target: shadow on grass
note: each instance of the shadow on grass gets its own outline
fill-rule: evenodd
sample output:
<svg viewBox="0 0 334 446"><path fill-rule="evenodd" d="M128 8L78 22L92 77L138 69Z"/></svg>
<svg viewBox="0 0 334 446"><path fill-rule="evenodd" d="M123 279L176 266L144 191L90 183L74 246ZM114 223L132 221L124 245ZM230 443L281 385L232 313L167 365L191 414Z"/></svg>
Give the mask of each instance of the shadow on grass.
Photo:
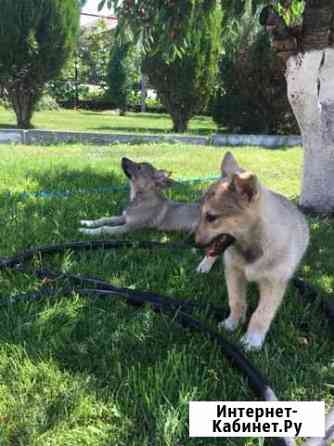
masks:
<svg viewBox="0 0 334 446"><path fill-rule="evenodd" d="M334 284L334 277L332 267L332 263L334 259L334 218L308 217L311 233L310 244L303 262L305 271L304 274L319 287L325 289L327 286L327 290L331 288L333 294Z"/></svg>
<svg viewBox="0 0 334 446"><path fill-rule="evenodd" d="M156 120L163 119L165 120L171 117L168 114L164 113L133 113L131 112L123 116L120 115L111 111L99 112L80 110L79 111L79 112L85 115L96 116L105 116L116 117L122 119L122 118L127 119L137 119L139 120L158 119Z"/></svg>
<svg viewBox="0 0 334 446"><path fill-rule="evenodd" d="M213 129L201 128L192 129L188 129L185 133L176 133L171 129L162 129L151 127L146 127L144 128L132 126L130 127L115 126L109 125L111 126L100 126L88 128L87 130L102 131L134 133L143 134L164 134L166 135L171 134L175 134L179 136L185 136L194 135L192 136L201 135L210 135L215 132Z"/></svg>
<svg viewBox="0 0 334 446"><path fill-rule="evenodd" d="M33 304L21 304L14 308L2 307L3 316L0 331L1 345L12 345L23 350L33 364L50 361L73 379L80 378L88 382L87 388L95 394L98 402L116 401L120 416L115 422L121 423L120 419L130 419L135 427L125 428L120 444L131 434L135 440L131 445L143 444L134 428L140 424L140 430L151 438L161 440L163 430L158 421L173 407L182 410L187 399L245 399L253 397L239 373L230 367L217 347L200 336L182 329L167 317L157 315L146 308L132 309L123 302L116 302L112 299L89 300L74 295L60 296L56 299ZM75 255L69 253L44 260L45 266L102 278L133 289L150 289L162 294L207 301L227 307L226 294L221 265L208 275L196 275L193 270L200 258L189 251L148 251L126 250L98 252ZM307 399L325 397L324 384L329 382L329 373L332 360L332 346L327 340L328 324L319 322L320 314L310 305L302 305L297 300L293 301L294 293L290 290L281 312L273 326L263 355L253 354L252 359L271 380L280 397ZM10 202L2 204L0 219L3 223L0 229L1 251L5 254L28 247L85 238L76 231L80 218L96 218L106 214L119 214L126 204L128 197L126 192L106 194L79 194L64 199L28 200L22 204L17 203L14 196ZM110 185L122 187L127 183L122 174L97 174L91 168L80 171L69 168L32 173L40 188L46 190L69 190ZM311 246L305 259L306 275L315 283L318 276L333 275L330 261L334 256L334 220L311 219ZM54 400L50 398L41 410L40 419L46 416L48 430L70 418L75 420L79 402L75 400L66 406L68 400L64 397ZM11 291L13 284L18 289L26 287L29 279L18 274L5 276L0 289ZM174 199L190 201L197 192L192 185L183 185L169 193ZM206 444L189 441L186 426L187 409L179 424L185 427L170 444ZM141 239L164 238L165 234L154 232L138 232L125 238ZM59 386L59 382L43 382L43 372L37 373L35 381L45 386ZM19 377L8 374L13 386ZM181 235L171 234L170 239L180 239ZM244 440L238 440L232 445L242 445ZM306 339L307 345L300 342L300 338ZM307 319L307 327L301 323Z"/></svg>
<svg viewBox="0 0 334 446"><path fill-rule="evenodd" d="M9 124L1 123L0 124L0 129L17 129L17 125L13 123L14 124L7 123Z"/></svg>
<svg viewBox="0 0 334 446"><path fill-rule="evenodd" d="M163 431L159 424L159 413L166 403L165 394L175 407L183 400L183 391L187 394L197 388L202 390L198 395L219 392L219 382L203 383L203 356L207 350L207 343L180 327L167 317L157 315L147 308L135 309L113 299L87 299L72 295L63 296L61 292L57 298L29 304L21 304L14 307L1 307L0 311L7 321L0 326L0 340L15 351L22 351L32 374L36 373L39 382L54 395L38 408L41 421L30 430L34 434L51 430L71 417L75 419L81 400L71 399L71 388L67 391L65 379L88 381L87 385L78 389L86 398L88 390L94 394L99 405L114 401L121 419L129 419L142 426L140 431L153 438L163 436ZM52 269L76 272L109 280L116 284L141 289L151 289L166 295L170 294L187 297L198 296L205 295L209 285L207 277L195 277L185 271L193 271L198 259L191 252L160 250L130 250L102 251L75 255L68 253L43 260L43 265ZM93 218L108 214L119 214L127 200L127 193L121 192L116 194L79 195L62 199L29 200L19 204L15 202L15 195L0 211L0 219L15 209L15 218L7 218L0 230L7 235L5 240L1 237L1 252L8 252L9 246L21 250L28 247L85 238L77 232L80 218ZM121 175L99 175L89 170L79 172L69 169L46 171L42 174L34 173L40 189L61 190L84 186L103 186L107 184L122 187L125 181ZM36 285L36 281L20 274L8 273L0 288L4 299L14 288L25 290ZM64 374L64 395L56 396L60 381L53 381L45 373L45 363ZM219 355L217 347L212 344L209 354L209 363L218 362L218 367L223 369L223 358L216 360ZM165 234L147 233L130 234L128 238L162 238ZM18 366L16 374L9 386L19 385L25 371ZM192 192L191 187L184 186L177 196L189 196ZM30 440L18 429L17 438L28 445ZM143 444L137 436L143 435L130 430L136 441L127 444ZM22 409L19 402L20 409L28 412L35 403ZM21 425L12 414L15 425ZM185 429L180 436L186 438L187 433Z"/></svg>
<svg viewBox="0 0 334 446"><path fill-rule="evenodd" d="M102 188L111 188L122 189L128 186L128 181L123 173L116 174L112 169L107 173L96 173L93 168L86 168L82 170L77 170L60 166L42 174L35 171L28 175L39 185L38 189L48 191L71 191L75 192L76 190L87 191ZM110 170L114 167L111 163Z"/></svg>

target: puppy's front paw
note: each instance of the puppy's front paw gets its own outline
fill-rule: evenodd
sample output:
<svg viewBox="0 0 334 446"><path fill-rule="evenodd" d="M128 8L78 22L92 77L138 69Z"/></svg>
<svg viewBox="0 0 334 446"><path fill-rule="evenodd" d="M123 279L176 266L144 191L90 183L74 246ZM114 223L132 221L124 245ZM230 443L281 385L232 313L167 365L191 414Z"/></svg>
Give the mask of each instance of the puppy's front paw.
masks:
<svg viewBox="0 0 334 446"><path fill-rule="evenodd" d="M228 318L218 324L218 328L220 329L224 329L228 331L232 332L236 330L240 322L230 317L228 317Z"/></svg>
<svg viewBox="0 0 334 446"><path fill-rule="evenodd" d="M262 347L265 337L264 335L257 333L248 333L241 338L241 343L243 346L245 351L259 351Z"/></svg>
<svg viewBox="0 0 334 446"><path fill-rule="evenodd" d="M89 220L80 220L80 225L88 227L92 227L94 226L93 221Z"/></svg>

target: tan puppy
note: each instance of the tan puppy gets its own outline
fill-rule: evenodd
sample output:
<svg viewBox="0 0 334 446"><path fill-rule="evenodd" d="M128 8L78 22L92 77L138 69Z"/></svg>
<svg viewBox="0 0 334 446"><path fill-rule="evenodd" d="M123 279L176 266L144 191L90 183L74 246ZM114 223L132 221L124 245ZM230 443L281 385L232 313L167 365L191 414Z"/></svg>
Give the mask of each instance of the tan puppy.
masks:
<svg viewBox="0 0 334 446"><path fill-rule="evenodd" d="M262 186L255 175L240 168L231 153L227 153L222 163L222 171L225 176L209 188L202 203L200 223L196 233L196 242L202 246L206 246L223 234L231 234L237 240L224 254L226 281L227 281L230 315L221 325L228 330L235 330L241 322L245 321L247 309L246 291L248 282L256 282L259 288L260 298L256 311L252 314L246 335L241 339L246 349L260 349L274 317L282 300L289 280L294 273L307 248L309 240L309 229L304 217L293 203L284 197Z"/></svg>

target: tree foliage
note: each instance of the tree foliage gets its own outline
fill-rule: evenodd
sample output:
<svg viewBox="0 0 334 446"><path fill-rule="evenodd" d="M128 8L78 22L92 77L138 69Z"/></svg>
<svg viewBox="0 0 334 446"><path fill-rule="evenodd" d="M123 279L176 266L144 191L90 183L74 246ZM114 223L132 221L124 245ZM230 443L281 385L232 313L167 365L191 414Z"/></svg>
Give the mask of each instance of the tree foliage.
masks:
<svg viewBox="0 0 334 446"><path fill-rule="evenodd" d="M100 8L107 6L112 7L122 23L135 34L141 33L146 50L151 47L153 35L152 27L159 23L164 23L159 38L160 48L164 49L165 56L172 59L181 55L189 43L190 32L193 26L201 20L201 11L197 8L196 1L192 0L179 1L175 0L96 0ZM303 31L304 37L309 34L310 27L306 23L313 23L306 18L320 12L319 20L322 24L323 31L327 31L328 37L326 44L334 45L334 4L333 0L253 0L252 5L254 15L259 7L271 8L267 12L271 10L283 19L284 24L295 38L297 29L303 23ZM246 2L242 0L219 0L223 13L223 28L232 21L241 17L245 13ZM202 3L205 10L210 10L217 0L207 0Z"/></svg>
<svg viewBox="0 0 334 446"><path fill-rule="evenodd" d="M98 85L100 93L99 96L101 98L107 87L107 75L110 56L110 49L115 38L115 34L113 30L108 30L105 20L98 20L93 27L81 28L75 49L63 67L58 77L54 80L48 83L48 90L49 94L62 104L71 105L75 104L77 95L81 98L86 97L89 90L88 84L91 86Z"/></svg>
<svg viewBox="0 0 334 446"><path fill-rule="evenodd" d="M268 5L263 8L260 19L261 23L272 36L273 47L275 48L285 61L291 56L303 51L316 50L334 47L334 4L333 0L306 0L302 1L294 0L282 0L274 4Z"/></svg>
<svg viewBox="0 0 334 446"><path fill-rule="evenodd" d="M201 21L189 31L187 48L185 47L182 56L170 61L166 60L164 48L160 46L160 28L164 24L158 24L155 28L150 51L145 55L143 68L152 85L158 92L160 100L172 117L175 132L185 131L188 123L192 116L202 110L207 104L216 84L221 52L221 12L219 7L213 7L209 12L203 9L202 1L197 1L198 10L202 10Z"/></svg>
<svg viewBox="0 0 334 446"><path fill-rule="evenodd" d="M243 14L239 19L235 18L227 24L224 37L224 54L221 65L221 87L213 106L213 117L218 126L227 128L232 132L253 133L274 133L297 132L297 126L286 95L286 83L282 71L282 62L271 47L270 40L259 24L257 11L254 14L254 4L253 0L247 0L244 4L245 9Z"/></svg>
<svg viewBox="0 0 334 446"><path fill-rule="evenodd" d="M181 57L183 52L190 46L193 38L193 30L201 26L203 16L217 6L217 0L185 0L181 1L177 0L98 0L100 10L106 5L113 8L119 20L120 27L125 30L128 35L130 30L135 40L141 39L145 52L149 52L153 49L159 48L161 54L165 60L173 60L178 57ZM159 34L155 33L158 26L159 28Z"/></svg>
<svg viewBox="0 0 334 446"><path fill-rule="evenodd" d="M34 106L40 97L46 82L56 77L70 54L75 44L79 25L79 6L77 0L2 0L1 4L0 27L0 83L5 89L16 113L18 127L29 127Z"/></svg>
<svg viewBox="0 0 334 446"><path fill-rule="evenodd" d="M298 133L298 128L286 95L286 83L282 72L281 61L271 47L270 40L266 34L262 31L257 33L253 42L246 46L239 47L239 51L232 53L225 54L222 61L221 67L222 87L214 102L213 111L213 117L218 126L226 128L230 131L241 133L281 134L286 133Z"/></svg>
<svg viewBox="0 0 334 446"><path fill-rule="evenodd" d="M94 28L82 29L80 33L78 49L78 54L81 65L80 74L85 82L95 84L105 84L110 56L110 49L114 43L115 34L113 30L109 30L105 21L103 20L98 20Z"/></svg>
<svg viewBox="0 0 334 446"><path fill-rule="evenodd" d="M119 108L121 116L125 114L127 110L129 99L129 97L132 87L129 58L130 60L131 45L128 43L121 43L116 39L112 48L107 77L108 91L107 93L114 108Z"/></svg>

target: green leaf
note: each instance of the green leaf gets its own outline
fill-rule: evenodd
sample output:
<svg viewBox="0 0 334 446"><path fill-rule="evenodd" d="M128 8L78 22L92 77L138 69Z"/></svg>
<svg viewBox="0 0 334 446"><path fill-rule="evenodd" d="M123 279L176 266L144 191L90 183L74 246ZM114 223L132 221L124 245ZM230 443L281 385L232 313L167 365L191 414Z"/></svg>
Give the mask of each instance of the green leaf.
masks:
<svg viewBox="0 0 334 446"><path fill-rule="evenodd" d="M99 4L98 5L98 9L99 13L104 7L106 2L106 0L101 0Z"/></svg>

